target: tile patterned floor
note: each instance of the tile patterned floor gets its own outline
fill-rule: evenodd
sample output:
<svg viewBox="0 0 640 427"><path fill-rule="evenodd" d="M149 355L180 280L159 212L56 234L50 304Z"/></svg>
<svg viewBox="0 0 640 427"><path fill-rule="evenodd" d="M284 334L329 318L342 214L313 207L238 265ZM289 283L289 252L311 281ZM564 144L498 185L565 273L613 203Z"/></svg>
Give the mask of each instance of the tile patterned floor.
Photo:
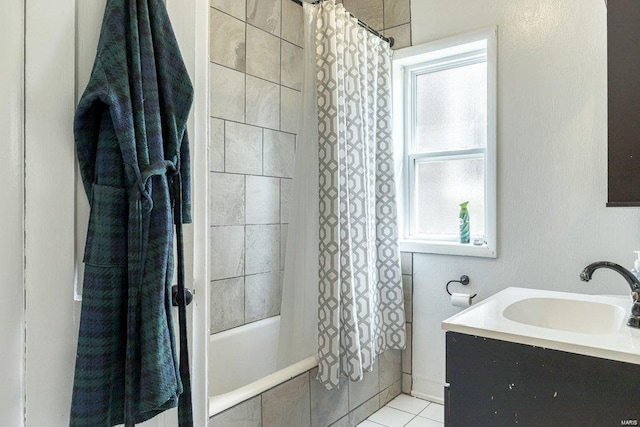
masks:
<svg viewBox="0 0 640 427"><path fill-rule="evenodd" d="M443 405L433 403L403 394L401 394L393 400L373 414L366 420L358 425L358 427L443 427L444 423L444 410Z"/></svg>

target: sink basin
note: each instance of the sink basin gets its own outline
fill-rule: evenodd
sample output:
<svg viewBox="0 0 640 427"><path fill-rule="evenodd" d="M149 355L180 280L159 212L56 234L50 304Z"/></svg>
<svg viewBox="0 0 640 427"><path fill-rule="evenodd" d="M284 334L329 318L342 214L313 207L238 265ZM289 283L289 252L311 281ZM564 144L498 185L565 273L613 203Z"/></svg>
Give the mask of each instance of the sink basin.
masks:
<svg viewBox="0 0 640 427"><path fill-rule="evenodd" d="M595 334L611 334L616 332L622 324L626 322L624 310L616 305L591 301L555 298L526 298L508 305L503 312L504 318L523 324L557 330L571 332Z"/></svg>

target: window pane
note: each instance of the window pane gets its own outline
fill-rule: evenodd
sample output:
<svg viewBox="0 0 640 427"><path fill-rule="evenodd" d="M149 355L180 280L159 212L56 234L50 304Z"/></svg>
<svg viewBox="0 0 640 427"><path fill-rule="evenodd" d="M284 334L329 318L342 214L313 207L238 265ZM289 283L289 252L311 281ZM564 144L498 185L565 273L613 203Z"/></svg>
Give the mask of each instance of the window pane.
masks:
<svg viewBox="0 0 640 427"><path fill-rule="evenodd" d="M415 152L436 151L469 148L486 147L487 133L487 69L486 62L470 65L429 73L416 76L416 109Z"/></svg>
<svg viewBox="0 0 640 427"><path fill-rule="evenodd" d="M471 237L484 237L484 158L463 159L435 161L421 161L416 164L415 191L415 222L417 234L428 234L430 239L443 240L459 240L459 204L469 200L470 229Z"/></svg>

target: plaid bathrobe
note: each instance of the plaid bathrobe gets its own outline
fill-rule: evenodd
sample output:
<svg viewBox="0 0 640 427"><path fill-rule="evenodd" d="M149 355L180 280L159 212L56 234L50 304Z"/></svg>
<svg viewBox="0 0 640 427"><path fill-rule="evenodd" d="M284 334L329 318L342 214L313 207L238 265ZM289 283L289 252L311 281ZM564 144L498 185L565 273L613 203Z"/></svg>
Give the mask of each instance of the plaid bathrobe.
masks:
<svg viewBox="0 0 640 427"><path fill-rule="evenodd" d="M193 90L162 0L108 0L91 78L77 108L74 126L77 155L84 186L91 208L84 258L85 268L82 306L71 412L71 426L110 426L123 423L128 426L140 423L180 403L180 425L191 425L188 368L178 362L172 319L171 286L173 271L174 220L190 223L189 153L186 126Z"/></svg>

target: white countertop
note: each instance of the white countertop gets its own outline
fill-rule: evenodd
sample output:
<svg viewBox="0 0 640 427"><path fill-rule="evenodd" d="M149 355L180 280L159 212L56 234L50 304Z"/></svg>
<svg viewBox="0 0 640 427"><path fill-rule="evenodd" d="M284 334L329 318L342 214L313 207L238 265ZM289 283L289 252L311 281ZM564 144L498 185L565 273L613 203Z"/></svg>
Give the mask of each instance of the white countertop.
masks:
<svg viewBox="0 0 640 427"><path fill-rule="evenodd" d="M451 317L442 322L442 328L449 331L547 348L636 364L640 364L640 330L625 325L632 306L631 296L589 295L510 287ZM529 298L548 298L578 300L616 305L625 311L625 317L621 319L619 328L611 333L604 334L571 332L530 325L510 320L505 317L503 312L509 305Z"/></svg>

